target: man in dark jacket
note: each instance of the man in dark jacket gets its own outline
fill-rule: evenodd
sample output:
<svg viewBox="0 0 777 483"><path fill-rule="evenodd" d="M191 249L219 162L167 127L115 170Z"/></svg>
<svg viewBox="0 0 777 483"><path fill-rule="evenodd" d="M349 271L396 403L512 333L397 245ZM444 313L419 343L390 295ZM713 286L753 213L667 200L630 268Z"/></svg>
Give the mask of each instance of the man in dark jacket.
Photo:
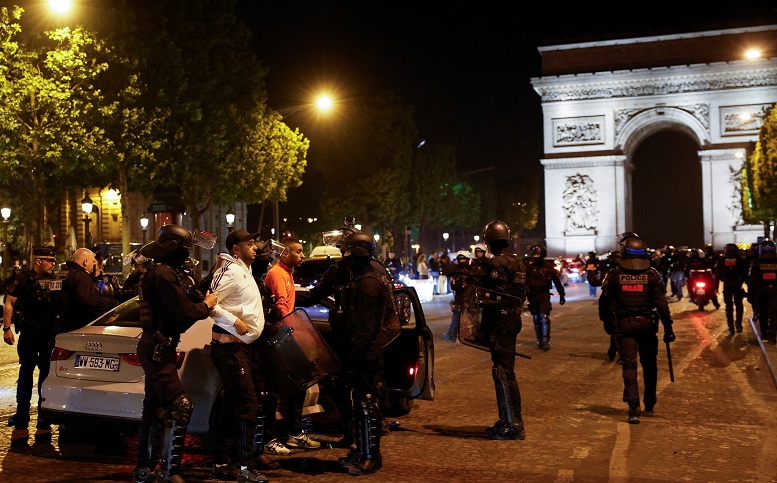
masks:
<svg viewBox="0 0 777 483"><path fill-rule="evenodd" d="M94 252L85 248L80 248L75 251L71 260L67 261L61 272L60 277L64 276L62 287L64 297L61 318L57 324L56 333L62 333L83 327L118 304L114 298L101 295L97 287L95 278L97 274L98 266Z"/></svg>

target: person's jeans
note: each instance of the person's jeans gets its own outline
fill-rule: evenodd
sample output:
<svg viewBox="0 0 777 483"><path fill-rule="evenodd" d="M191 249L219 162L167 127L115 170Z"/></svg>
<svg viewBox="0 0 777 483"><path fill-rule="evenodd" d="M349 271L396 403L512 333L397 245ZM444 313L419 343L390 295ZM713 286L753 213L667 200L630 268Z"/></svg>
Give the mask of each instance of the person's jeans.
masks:
<svg viewBox="0 0 777 483"><path fill-rule="evenodd" d="M448 330L448 334L451 340L456 340L459 329L461 317L461 309L458 310L453 310L451 323Z"/></svg>

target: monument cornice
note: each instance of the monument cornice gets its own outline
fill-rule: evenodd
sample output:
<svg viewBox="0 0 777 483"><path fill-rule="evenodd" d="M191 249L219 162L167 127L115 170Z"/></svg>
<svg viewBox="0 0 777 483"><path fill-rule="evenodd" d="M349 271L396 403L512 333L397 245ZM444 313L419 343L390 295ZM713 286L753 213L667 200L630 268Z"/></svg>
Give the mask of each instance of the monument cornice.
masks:
<svg viewBox="0 0 777 483"><path fill-rule="evenodd" d="M543 103L618 98L661 96L676 94L762 87L777 87L777 61L760 68L745 68L728 69L720 67L732 67L729 63L712 70L708 64L704 70L695 66L679 66L656 69L643 69L627 71L569 75L533 79L532 82Z"/></svg>
<svg viewBox="0 0 777 483"><path fill-rule="evenodd" d="M597 167L621 167L625 165L626 157L622 155L608 155L604 156L595 156L573 157L546 159L539 160L546 170L553 169L559 169Z"/></svg>

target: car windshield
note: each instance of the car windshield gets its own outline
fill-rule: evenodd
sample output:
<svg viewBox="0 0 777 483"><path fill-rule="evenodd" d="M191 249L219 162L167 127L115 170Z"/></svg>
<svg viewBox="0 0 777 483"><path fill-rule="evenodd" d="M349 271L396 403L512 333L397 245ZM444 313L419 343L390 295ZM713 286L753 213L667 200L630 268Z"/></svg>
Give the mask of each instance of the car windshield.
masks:
<svg viewBox="0 0 777 483"><path fill-rule="evenodd" d="M93 326L108 326L131 327L141 327L140 316L140 309L138 297L134 297L110 311L100 317L91 324Z"/></svg>

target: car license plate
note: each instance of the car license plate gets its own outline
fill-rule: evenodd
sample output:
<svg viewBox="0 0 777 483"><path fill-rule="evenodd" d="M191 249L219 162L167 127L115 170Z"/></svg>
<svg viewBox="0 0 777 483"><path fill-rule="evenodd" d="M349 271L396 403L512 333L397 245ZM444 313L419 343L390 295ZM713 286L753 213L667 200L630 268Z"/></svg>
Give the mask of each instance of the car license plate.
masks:
<svg viewBox="0 0 777 483"><path fill-rule="evenodd" d="M696 290L696 294L698 295L702 295L705 294L705 289L701 288L697 288Z"/></svg>
<svg viewBox="0 0 777 483"><path fill-rule="evenodd" d="M89 356L81 355L76 357L75 364L75 368L81 368L102 370L111 371L118 371L120 360L119 358L97 356Z"/></svg>

